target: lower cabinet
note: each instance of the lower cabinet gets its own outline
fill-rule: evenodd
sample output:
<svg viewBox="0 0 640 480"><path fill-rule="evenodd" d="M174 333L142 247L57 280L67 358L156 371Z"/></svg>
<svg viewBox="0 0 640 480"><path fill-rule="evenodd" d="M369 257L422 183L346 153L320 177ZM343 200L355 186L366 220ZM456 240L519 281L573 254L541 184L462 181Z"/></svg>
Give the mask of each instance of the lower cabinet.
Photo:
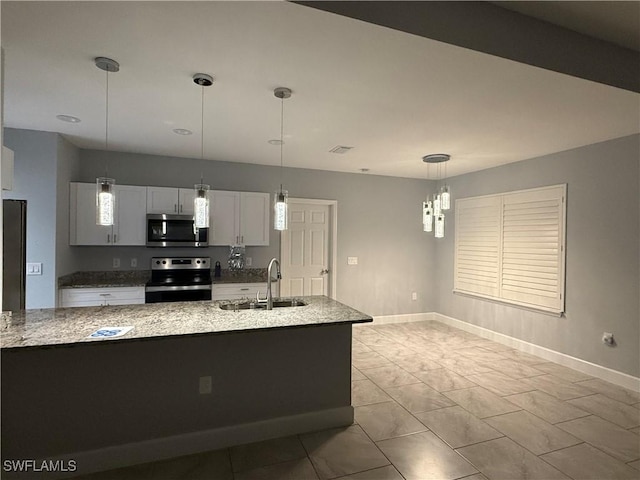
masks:
<svg viewBox="0 0 640 480"><path fill-rule="evenodd" d="M267 284L265 283L244 283L222 284L216 284L214 283L212 287L212 300L240 300L246 298L251 300L256 298L257 293L260 292L260 298L266 298ZM275 283L272 285L273 291L272 293L275 297L277 293L277 287Z"/></svg>
<svg viewBox="0 0 640 480"><path fill-rule="evenodd" d="M59 290L60 307L66 307L100 306L113 305L141 304L145 304L145 286L137 287L116 287L94 288L63 288Z"/></svg>

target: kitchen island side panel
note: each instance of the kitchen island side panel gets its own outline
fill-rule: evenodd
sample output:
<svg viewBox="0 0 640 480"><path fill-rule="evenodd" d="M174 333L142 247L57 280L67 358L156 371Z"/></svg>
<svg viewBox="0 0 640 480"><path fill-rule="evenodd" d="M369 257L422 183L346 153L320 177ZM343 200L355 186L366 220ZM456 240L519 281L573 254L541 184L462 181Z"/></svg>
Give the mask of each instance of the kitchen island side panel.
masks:
<svg viewBox="0 0 640 480"><path fill-rule="evenodd" d="M54 347L2 350L2 458L45 458L201 431L341 407L350 406L351 324L340 324L209 335L176 336L125 342L103 342ZM199 394L199 379L211 375L213 390L211 394Z"/></svg>

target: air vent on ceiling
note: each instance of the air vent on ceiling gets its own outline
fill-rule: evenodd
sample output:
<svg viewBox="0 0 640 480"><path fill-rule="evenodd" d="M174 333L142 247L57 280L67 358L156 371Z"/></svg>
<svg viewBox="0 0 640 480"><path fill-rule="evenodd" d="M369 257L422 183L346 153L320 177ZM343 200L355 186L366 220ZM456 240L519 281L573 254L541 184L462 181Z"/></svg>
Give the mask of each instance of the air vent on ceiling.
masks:
<svg viewBox="0 0 640 480"><path fill-rule="evenodd" d="M344 154L350 151L353 147L346 146L342 146L338 145L330 150L329 152L337 154Z"/></svg>

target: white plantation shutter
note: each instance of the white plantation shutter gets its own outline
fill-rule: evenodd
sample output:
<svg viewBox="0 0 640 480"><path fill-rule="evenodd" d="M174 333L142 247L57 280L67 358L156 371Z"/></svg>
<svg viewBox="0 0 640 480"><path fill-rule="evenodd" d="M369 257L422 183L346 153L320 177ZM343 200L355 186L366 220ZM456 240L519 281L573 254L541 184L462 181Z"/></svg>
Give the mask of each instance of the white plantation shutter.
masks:
<svg viewBox="0 0 640 480"><path fill-rule="evenodd" d="M461 291L484 294L494 297L499 295L500 215L501 202L499 197L494 196L475 199L462 199L456 202L456 224L455 289Z"/></svg>
<svg viewBox="0 0 640 480"><path fill-rule="evenodd" d="M456 200L456 226L454 290L460 292L557 313L564 311L564 295L565 185Z"/></svg>

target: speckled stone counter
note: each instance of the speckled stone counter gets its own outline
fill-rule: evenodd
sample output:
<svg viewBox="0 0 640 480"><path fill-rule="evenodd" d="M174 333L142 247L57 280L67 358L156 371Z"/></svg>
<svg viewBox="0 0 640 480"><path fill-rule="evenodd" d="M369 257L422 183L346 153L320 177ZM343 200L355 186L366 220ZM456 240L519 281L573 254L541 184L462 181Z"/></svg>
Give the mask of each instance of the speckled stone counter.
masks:
<svg viewBox="0 0 640 480"><path fill-rule="evenodd" d="M85 288L108 287L126 287L145 286L151 277L151 270L134 270L130 271L81 271L66 275L58 278L58 288Z"/></svg>
<svg viewBox="0 0 640 480"><path fill-rule="evenodd" d="M295 307L275 308L271 311L261 310L241 310L236 312L220 309L221 302L206 301L198 302L155 303L155 304L29 310L14 312L9 324L0 333L0 344L3 349L26 347L41 347L91 342L114 342L148 338L221 333L292 327L314 326L325 324L358 323L371 322L372 317L323 296L300 297L308 305ZM106 339L87 338L90 334L102 327L119 327L134 326L132 330L121 337Z"/></svg>
<svg viewBox="0 0 640 480"><path fill-rule="evenodd" d="M212 281L214 284L237 283L262 283L267 282L267 268L247 268L239 271L234 271L227 269L221 269L221 277L214 277L212 271Z"/></svg>

